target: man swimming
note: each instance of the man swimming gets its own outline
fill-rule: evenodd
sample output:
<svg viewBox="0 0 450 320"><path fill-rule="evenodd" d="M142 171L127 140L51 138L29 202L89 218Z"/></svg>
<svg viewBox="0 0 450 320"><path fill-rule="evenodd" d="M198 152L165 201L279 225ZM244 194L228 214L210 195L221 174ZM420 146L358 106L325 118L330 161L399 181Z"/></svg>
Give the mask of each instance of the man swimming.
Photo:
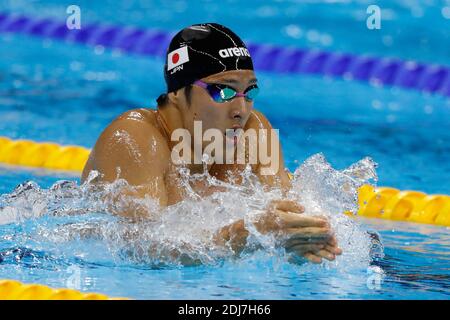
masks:
<svg viewBox="0 0 450 320"><path fill-rule="evenodd" d="M175 138L181 130L191 137L199 135L197 123L201 125L200 134L203 138L208 129L219 133L222 140L215 152L236 149L244 132L260 132L264 129L271 133L255 143L245 144L245 163L234 161L208 161L207 168L210 175L221 181L231 182L230 177L239 175L248 165L261 182L269 188L280 188L285 192L291 188L290 179L282 158L277 135L271 132L272 126L262 113L253 109L254 99L259 91L251 57L243 41L230 29L215 23L195 24L178 32L171 41L167 51L164 69L167 91L157 99L157 110L137 109L126 112L114 120L101 134L92 151L82 174L82 181L86 180L92 169L100 173L93 183L110 183L121 177L134 187L130 193L137 198L152 197L163 207L178 203L186 197L186 191L180 182L179 167L187 168L191 174L204 172L204 163L196 161L196 156L206 153L211 157L214 153L206 152L208 146L205 141L190 141L187 148L180 150ZM321 263L322 259L333 260L341 251L325 217L314 217L302 215L304 208L296 202L284 199L271 202L262 217L254 224L260 233L272 233L284 239L282 243L286 250L315 263ZM248 232L242 219L218 230L215 239L217 244L230 245L237 254L246 247ZM262 161L259 153L253 163L249 161L251 148L260 147L265 143L269 153L278 155L275 162ZM190 186L204 197L221 190L197 180ZM128 218L145 218L148 213L130 209L118 213ZM175 161L174 154L178 154L184 161ZM241 135L228 135L230 131L239 131ZM232 183L240 183L239 179ZM237 159L234 155L231 160Z"/></svg>

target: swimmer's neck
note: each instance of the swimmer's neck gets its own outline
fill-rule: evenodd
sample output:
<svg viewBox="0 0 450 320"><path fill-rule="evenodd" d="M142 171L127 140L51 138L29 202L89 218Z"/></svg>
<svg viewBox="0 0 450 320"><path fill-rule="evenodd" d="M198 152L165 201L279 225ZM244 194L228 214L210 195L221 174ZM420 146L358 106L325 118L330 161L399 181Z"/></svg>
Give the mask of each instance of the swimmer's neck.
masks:
<svg viewBox="0 0 450 320"><path fill-rule="evenodd" d="M167 103L169 104L163 107L157 106L157 112L163 120L166 127L167 134L170 140L173 131L179 128L184 128L183 121L183 117L181 113L177 107L170 103Z"/></svg>
<svg viewBox="0 0 450 320"><path fill-rule="evenodd" d="M182 114L177 107L169 102L169 104L162 107L157 106L157 111L164 122L165 130L167 134L168 144L171 151L173 146L170 140L173 131L179 128L184 128L183 122L183 118ZM191 174L196 174L204 172L204 168L203 164L195 164L193 163L186 166L189 170ZM208 171L209 173L214 164L208 164ZM192 156L195 153L192 146L191 152Z"/></svg>

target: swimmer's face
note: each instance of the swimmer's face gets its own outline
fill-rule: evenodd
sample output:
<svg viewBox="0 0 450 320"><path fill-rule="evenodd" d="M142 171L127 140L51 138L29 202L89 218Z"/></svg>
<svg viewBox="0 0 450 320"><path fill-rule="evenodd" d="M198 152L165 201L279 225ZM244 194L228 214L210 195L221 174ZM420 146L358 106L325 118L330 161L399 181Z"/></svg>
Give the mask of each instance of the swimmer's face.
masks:
<svg viewBox="0 0 450 320"><path fill-rule="evenodd" d="M201 121L203 132L213 128L221 131L225 135L227 129L244 128L252 110L254 102L248 100L243 97L236 97L229 101L221 103L214 101L206 89L193 84L190 106L182 106L185 116L184 122L185 126L191 133L192 138L194 131L194 121ZM256 76L252 70L234 70L215 74L201 79L204 83L224 84L230 86L238 92L242 93L250 86L256 84ZM211 142L204 142L203 147L209 144Z"/></svg>

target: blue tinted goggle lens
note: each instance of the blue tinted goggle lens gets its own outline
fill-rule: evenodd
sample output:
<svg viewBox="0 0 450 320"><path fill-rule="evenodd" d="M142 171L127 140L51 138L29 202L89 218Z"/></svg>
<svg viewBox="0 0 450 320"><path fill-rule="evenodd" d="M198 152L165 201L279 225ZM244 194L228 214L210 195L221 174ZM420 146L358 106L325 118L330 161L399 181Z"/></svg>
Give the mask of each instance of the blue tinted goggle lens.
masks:
<svg viewBox="0 0 450 320"><path fill-rule="evenodd" d="M236 90L228 86L220 84L208 84L207 89L214 101L220 103L228 101L234 98L237 94ZM243 92L247 101L251 101L258 95L259 89L257 85L253 85L249 87Z"/></svg>
<svg viewBox="0 0 450 320"><path fill-rule="evenodd" d="M259 87L257 85L253 85L246 89L244 93L246 95L246 99L250 101L251 101L258 95L259 91Z"/></svg>

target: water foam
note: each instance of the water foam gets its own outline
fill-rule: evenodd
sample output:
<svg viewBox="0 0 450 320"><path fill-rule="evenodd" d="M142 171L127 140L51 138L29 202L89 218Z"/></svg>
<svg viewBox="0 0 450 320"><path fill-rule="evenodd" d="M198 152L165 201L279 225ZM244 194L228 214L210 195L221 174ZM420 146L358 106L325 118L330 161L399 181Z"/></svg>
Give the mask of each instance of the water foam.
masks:
<svg viewBox="0 0 450 320"><path fill-rule="evenodd" d="M123 180L117 180L113 183L99 186L90 183L99 174L92 171L86 183L79 185L73 181L59 181L48 189L43 189L31 181L20 184L12 193L0 196L0 224L21 224L32 221L36 224L34 239L54 248L63 247L69 251L74 240L97 239L115 261L125 261L154 266L178 266L186 264L216 264L236 258L232 248L215 245L213 240L215 233L221 228L243 218L250 233L248 240L249 248L258 248L258 254L249 249L243 253L244 259L262 253L268 257L275 257L280 264L290 261L284 250L277 245L277 239L270 235L262 235L257 231L252 222L271 200L279 199L282 195L279 189L266 190L249 170L242 172L242 185L222 182L209 175L206 170L201 174L190 175L185 169L181 174L183 183L189 193L185 200L167 208L160 208L156 202L150 198L138 199L123 195L122 190L132 188ZM288 198L299 201L305 208L305 215L324 215L328 217L344 254L332 262L323 262L322 267L342 269L352 267L367 267L373 257L374 240L357 222L341 213L345 211L357 211L357 188L370 181L376 182L375 163L369 158L363 159L344 170L335 170L320 153L306 160L295 172ZM150 213L145 220L132 221L111 215L131 206L138 207ZM205 180L209 186L224 190L203 198L188 186L193 180ZM73 219L56 222L62 217ZM56 218L54 224L48 222Z"/></svg>

